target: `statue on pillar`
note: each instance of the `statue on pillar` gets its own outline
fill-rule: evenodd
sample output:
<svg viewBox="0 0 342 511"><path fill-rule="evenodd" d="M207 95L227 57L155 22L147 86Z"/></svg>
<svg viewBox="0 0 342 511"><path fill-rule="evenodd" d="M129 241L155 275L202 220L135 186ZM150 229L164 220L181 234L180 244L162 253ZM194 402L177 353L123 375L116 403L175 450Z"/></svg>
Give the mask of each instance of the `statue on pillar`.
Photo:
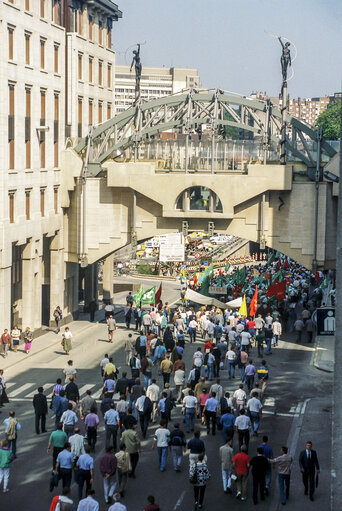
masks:
<svg viewBox="0 0 342 511"><path fill-rule="evenodd" d="M133 57L130 69L130 73L132 70L133 66L135 67L136 83L135 89L136 95L140 92L140 82L142 71L142 66L140 58L140 44L137 44L138 49L133 51Z"/></svg>
<svg viewBox="0 0 342 511"><path fill-rule="evenodd" d="M282 55L280 60L281 62L282 73L283 81L283 85L288 83L287 82L287 74L288 66L290 66L290 68L292 64L291 61L291 55L289 47L290 47L290 42L286 42L285 45L280 35L278 39L282 47Z"/></svg>

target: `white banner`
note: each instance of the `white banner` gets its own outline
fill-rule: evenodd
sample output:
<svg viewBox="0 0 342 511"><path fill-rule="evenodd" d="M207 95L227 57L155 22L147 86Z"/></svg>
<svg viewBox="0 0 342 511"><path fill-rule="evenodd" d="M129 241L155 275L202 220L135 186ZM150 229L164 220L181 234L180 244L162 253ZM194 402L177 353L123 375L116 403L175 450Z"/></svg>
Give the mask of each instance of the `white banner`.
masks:
<svg viewBox="0 0 342 511"><path fill-rule="evenodd" d="M194 291L188 288L186 291L185 295L185 299L197 303L204 305L213 305L224 309L226 308L226 304L212 297L208 297Z"/></svg>
<svg viewBox="0 0 342 511"><path fill-rule="evenodd" d="M212 294L216 294L220 295L227 294L227 287L223 286L224 287L216 286L210 286L209 289L209 293Z"/></svg>
<svg viewBox="0 0 342 511"><path fill-rule="evenodd" d="M165 245L160 245L160 247L159 258L160 262L183 262L185 258L184 247L184 245L171 245L173 246Z"/></svg>

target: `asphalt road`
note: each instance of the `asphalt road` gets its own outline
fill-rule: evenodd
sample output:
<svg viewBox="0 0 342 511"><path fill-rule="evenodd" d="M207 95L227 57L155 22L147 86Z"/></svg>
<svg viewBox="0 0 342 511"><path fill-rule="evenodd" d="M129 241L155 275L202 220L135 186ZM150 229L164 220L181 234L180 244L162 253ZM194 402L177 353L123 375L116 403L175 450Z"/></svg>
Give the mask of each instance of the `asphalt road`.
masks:
<svg viewBox="0 0 342 511"><path fill-rule="evenodd" d="M249 454L253 455L262 434L268 434L275 454L279 453L281 445L288 445L295 458L292 474L291 493L287 506L289 510L323 510L329 506L330 459L331 375L317 370L311 364L313 351L309 344L296 345L288 335L268 359L270 375L259 439L251 439ZM43 385L48 395L51 391L53 384L66 364L66 357L58 345L53 345L50 349L27 359L6 372L11 403L1 410L0 420L2 424L10 407L14 409L22 426L17 442L18 458L12 464L9 486L11 492L0 495L0 510L48 511L53 494L49 493L51 459L46 450L49 434L36 435L34 431L34 418L32 404L32 396L37 386ZM149 428L147 439L142 442L143 449L138 466L136 480L129 479L126 496L123 500L129 511L141 511L146 502L146 495L154 494L163 511L186 511L193 508L193 491L188 479L188 456L184 456L182 473L174 473L170 456L166 472L162 473L158 470L157 453L151 449L154 425ZM90 387L94 395L99 394L101 386L99 363L106 351L113 353L116 365L124 369L124 352L121 346L128 332L121 323L116 333L114 346L106 342L106 326L100 323L84 331L75 341L71 356L78 371L77 382L80 388ZM198 422L208 455L208 464L212 477L205 499L205 509L220 511L254 508L251 497L251 481L249 481L248 498L246 502L237 501L234 497L223 493L218 452L222 440L220 432L215 436L207 437L206 429ZM315 502L311 503L304 495L297 459L307 439L311 439L318 453L322 469ZM104 428L102 423L99 431L95 459L95 477L94 486L101 510L108 509L104 502L102 480L98 468L98 461L104 451ZM256 507L262 510L276 511L279 507L279 494L274 475L271 492L267 500ZM178 284L163 281L163 299L171 303L179 297ZM239 379L228 381L226 369L221 375L221 380L226 390L233 391L238 387ZM195 345L186 345L184 360L188 370ZM50 411L47 423L48 432L53 430L54 418ZM178 408L172 414L172 422L183 419ZM73 484L72 491L73 498L77 501L77 487ZM254 347L252 356L258 361ZM1 424L0 432L3 438L3 428Z"/></svg>

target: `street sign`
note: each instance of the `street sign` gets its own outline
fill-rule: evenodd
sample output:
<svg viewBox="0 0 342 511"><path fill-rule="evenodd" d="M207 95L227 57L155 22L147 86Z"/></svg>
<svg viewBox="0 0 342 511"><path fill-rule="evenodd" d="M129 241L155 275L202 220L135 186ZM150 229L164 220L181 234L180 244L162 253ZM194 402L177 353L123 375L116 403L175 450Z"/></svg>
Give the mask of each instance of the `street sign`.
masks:
<svg viewBox="0 0 342 511"><path fill-rule="evenodd" d="M208 266L209 265L208 261L204 261L202 264L205 266Z"/></svg>
<svg viewBox="0 0 342 511"><path fill-rule="evenodd" d="M331 336L335 335L335 307L322 307L317 309L317 335L324 336Z"/></svg>
<svg viewBox="0 0 342 511"><path fill-rule="evenodd" d="M202 256L201 255L199 252L196 252L194 255L195 258L198 259Z"/></svg>

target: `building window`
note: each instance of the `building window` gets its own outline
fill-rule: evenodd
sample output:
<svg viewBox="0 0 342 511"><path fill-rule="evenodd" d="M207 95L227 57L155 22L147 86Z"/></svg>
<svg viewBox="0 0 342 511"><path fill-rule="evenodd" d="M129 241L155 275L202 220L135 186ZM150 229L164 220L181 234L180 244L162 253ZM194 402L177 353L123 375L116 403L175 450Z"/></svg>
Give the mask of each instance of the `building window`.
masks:
<svg viewBox="0 0 342 511"><path fill-rule="evenodd" d="M78 55L78 79L81 80L82 80L82 70L83 56L80 52Z"/></svg>
<svg viewBox="0 0 342 511"><path fill-rule="evenodd" d="M54 94L54 131L53 135L54 145L54 167L57 168L59 164L59 94Z"/></svg>
<svg viewBox="0 0 342 511"><path fill-rule="evenodd" d="M15 192L9 192L9 219L10 223L14 223L14 204Z"/></svg>
<svg viewBox="0 0 342 511"><path fill-rule="evenodd" d="M54 73L58 73L59 71L59 46L60 45L56 44L54 46Z"/></svg>
<svg viewBox="0 0 342 511"><path fill-rule="evenodd" d="M91 125L93 124L93 101L94 100L90 99L88 105L88 124Z"/></svg>
<svg viewBox="0 0 342 511"><path fill-rule="evenodd" d="M8 58L9 60L13 60L14 58L14 28L12 27L8 27Z"/></svg>
<svg viewBox="0 0 342 511"><path fill-rule="evenodd" d="M103 62L101 61L99 61L99 74L98 81L100 86L102 86L102 76L103 66Z"/></svg>
<svg viewBox="0 0 342 511"><path fill-rule="evenodd" d="M103 26L101 21L99 21L98 30L99 28L99 45L102 45L102 34Z"/></svg>
<svg viewBox="0 0 342 511"><path fill-rule="evenodd" d="M29 11L30 9L30 0L25 0L25 10Z"/></svg>
<svg viewBox="0 0 342 511"><path fill-rule="evenodd" d="M25 143L26 163L26 167L27 169L31 168L31 90L30 88L26 88L25 93L26 100L25 121Z"/></svg>
<svg viewBox="0 0 342 511"><path fill-rule="evenodd" d="M83 101L81 97L79 97L78 100L78 126L77 135L80 139L82 136L82 131L83 113Z"/></svg>
<svg viewBox="0 0 342 511"><path fill-rule="evenodd" d="M93 39L93 20L92 16L89 16L89 32L88 37L91 42Z"/></svg>
<svg viewBox="0 0 342 511"><path fill-rule="evenodd" d="M44 217L45 215L45 188L41 188L40 191L40 208L41 216Z"/></svg>
<svg viewBox="0 0 342 511"><path fill-rule="evenodd" d="M45 132L44 130L40 130L40 165L43 170L46 166L46 139ZM45 126L46 120L46 92L45 90L41 90L41 111L40 126Z"/></svg>
<svg viewBox="0 0 342 511"><path fill-rule="evenodd" d="M40 39L40 67L41 69L45 69L45 46L46 40L44 39Z"/></svg>
<svg viewBox="0 0 342 511"><path fill-rule="evenodd" d="M15 163L15 89L13 84L9 84L9 100L8 123L8 132L9 154L9 169L14 169Z"/></svg>
<svg viewBox="0 0 342 511"><path fill-rule="evenodd" d="M45 0L40 0L40 16L41 18L45 18Z"/></svg>
<svg viewBox="0 0 342 511"><path fill-rule="evenodd" d="M54 187L54 210L57 215L58 212L58 187Z"/></svg>
<svg viewBox="0 0 342 511"><path fill-rule="evenodd" d="M93 57L89 58L89 83L92 83L93 81L93 58L91 58Z"/></svg>
<svg viewBox="0 0 342 511"><path fill-rule="evenodd" d="M59 25L61 25L61 0L53 0L53 9L52 14L53 22Z"/></svg>
<svg viewBox="0 0 342 511"><path fill-rule="evenodd" d="M31 190L25 190L25 200L26 216L26 220L30 220L30 200Z"/></svg>
<svg viewBox="0 0 342 511"><path fill-rule="evenodd" d="M98 104L98 123L101 124L102 122L102 116L103 108L103 104L104 103L100 102Z"/></svg>
<svg viewBox="0 0 342 511"><path fill-rule="evenodd" d="M108 64L107 69L107 87L110 89L112 86L112 68L111 64Z"/></svg>
<svg viewBox="0 0 342 511"><path fill-rule="evenodd" d="M31 34L27 33L25 33L25 63L26 65L30 65L30 40Z"/></svg>
<svg viewBox="0 0 342 511"><path fill-rule="evenodd" d="M111 103L107 103L107 119L108 121L111 117L112 105Z"/></svg>

